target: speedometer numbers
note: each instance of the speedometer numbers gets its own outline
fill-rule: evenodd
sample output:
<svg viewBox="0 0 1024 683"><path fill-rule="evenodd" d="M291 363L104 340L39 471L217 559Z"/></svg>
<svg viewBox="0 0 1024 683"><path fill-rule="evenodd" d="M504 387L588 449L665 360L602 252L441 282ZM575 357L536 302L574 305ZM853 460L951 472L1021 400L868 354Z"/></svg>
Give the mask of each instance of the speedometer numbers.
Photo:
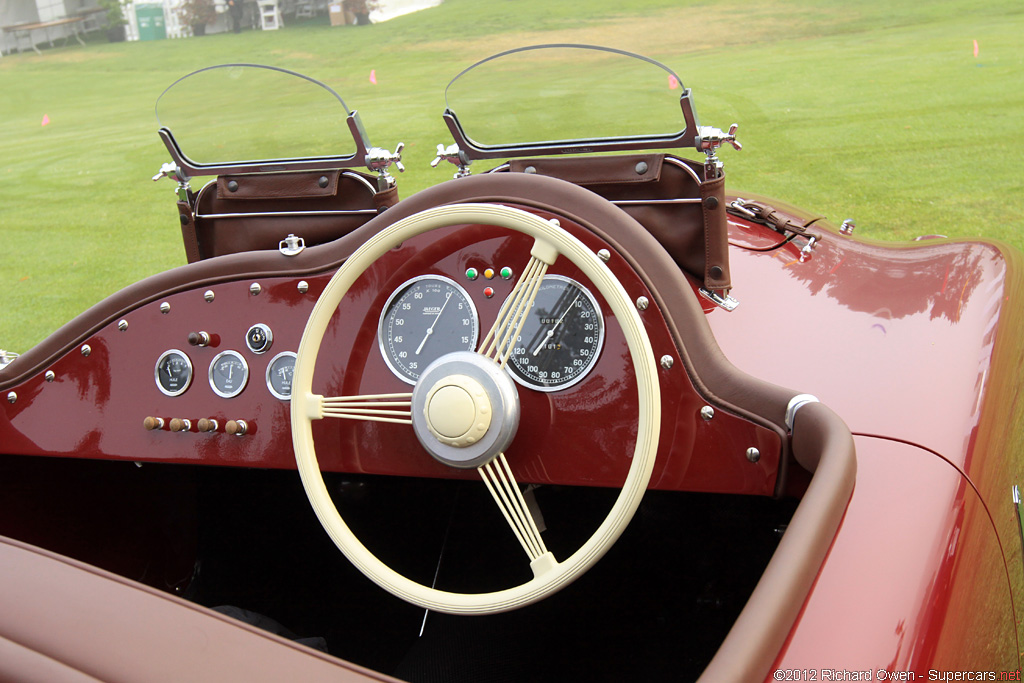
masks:
<svg viewBox="0 0 1024 683"><path fill-rule="evenodd" d="M466 291L451 279L436 275L427 275L412 279L400 286L390 297L385 305L379 322L378 337L383 359L398 378L413 385L428 365L441 356L456 351L471 351L475 349L479 330L479 323L476 308Z"/></svg>
<svg viewBox="0 0 1024 683"><path fill-rule="evenodd" d="M596 363L602 347L604 338L603 316L594 297L584 286L569 278L558 275L549 275L544 277L531 310L511 355L508 366L514 379L521 384L542 391L555 391L564 389L581 381Z"/></svg>

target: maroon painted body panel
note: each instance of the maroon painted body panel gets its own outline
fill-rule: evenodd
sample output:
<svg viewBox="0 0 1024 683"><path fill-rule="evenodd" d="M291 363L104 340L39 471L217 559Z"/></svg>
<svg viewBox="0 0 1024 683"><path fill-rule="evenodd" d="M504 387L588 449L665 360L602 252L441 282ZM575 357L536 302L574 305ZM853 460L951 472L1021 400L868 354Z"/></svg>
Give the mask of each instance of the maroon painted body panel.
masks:
<svg viewBox="0 0 1024 683"><path fill-rule="evenodd" d="M724 353L738 368L768 381L813 394L840 414L857 436L858 479L847 515L775 666L788 670L914 671L1019 666L1015 605L1024 605L1024 575L1009 489L1020 478L1022 326L1019 302L1024 291L1016 255L980 242L929 242L901 246L871 244L827 232L810 260L800 261L798 244L757 252L779 240L776 233L741 220L732 220L732 275L740 307L731 314L704 303L709 322ZM0 436L7 454L293 469L288 403L272 397L263 380L270 357L297 348L306 319L334 270L319 273L236 279L175 291L118 314L85 340L89 355L76 348L51 363L53 382L42 371L10 389L18 396L0 411ZM464 282L479 311L483 330L489 327L514 281L465 282L466 267L523 267L531 243L482 226L456 226L439 235L412 239L383 258L356 283L329 330L317 366L314 390L330 396L410 390L384 366L375 332L383 304L396 287L417 274L436 273ZM609 317L607 339L597 368L584 382L558 394L521 391L524 429L508 454L520 482L614 486L621 482L633 441L635 393L622 334ZM704 401L680 368L660 373L664 426L651 488L774 495L782 447L775 433L722 411L709 423L698 417ZM425 477L465 477L424 456L406 426L325 421L315 426L324 470ZM230 348L242 353L250 368L249 384L239 397L216 397L205 379L213 355ZM194 367L193 385L180 397L163 396L152 378L157 357L172 347L186 351ZM679 355L665 322L654 308L643 317L656 355ZM245 350L244 332L260 321L273 327L272 352L260 355ZM185 433L143 429L146 416L189 418L194 426ZM620 262L611 265L632 298L651 294L639 276ZM242 438L223 432L229 419L245 419L251 431ZM562 225L595 250L606 244L573 224ZM202 330L213 336L210 348L188 346L187 335ZM218 419L219 431L202 435L194 425L202 417ZM755 466L742 455L753 444L764 454ZM577 269L562 263L554 271L580 279ZM800 494L801 479L797 475L787 491Z"/></svg>
<svg viewBox="0 0 1024 683"><path fill-rule="evenodd" d="M5 404L0 430L6 453L294 469L288 403L272 397L263 379L269 362L280 350L296 350L308 315L333 271L316 276L245 279L173 293L119 316L87 340L89 356L74 349L49 367L57 378L48 383L43 372L13 389L18 397L14 404ZM519 271L528 260L532 239L471 225L411 239L382 258L354 284L325 338L314 380L314 391L327 396L406 392L411 389L385 366L376 336L377 322L389 294L417 274L437 273L464 282L487 330L516 280L465 280L465 269L510 266ZM619 486L627 471L635 433L636 386L629 372L629 355L620 329L599 297L606 316L606 341L596 368L583 382L557 394L520 390L523 428L507 454L520 482ZM774 490L781 448L777 434L721 410L712 423L700 419L701 399L678 364L674 371L662 370L663 433L651 488L771 495ZM451 470L425 454L407 426L358 421L323 420L315 426L315 435L325 454L319 462L326 471L472 479L476 474ZM251 372L246 388L234 399L217 396L207 382L207 369L216 355L228 348L242 353ZM153 379L155 362L168 348L184 350L195 369L191 386L179 396L162 395ZM653 308L645 318L656 356L679 356L663 319ZM243 343L247 329L258 322L270 325L274 334L273 348L263 355L250 352ZM622 263L612 266L632 297L651 296L636 274ZM250 426L244 437L225 434L226 421L242 419ZM206 330L212 341L209 347L188 346L188 334ZM566 222L563 226L597 249L605 243ZM581 273L563 259L551 270L581 280ZM200 434L196 425L201 417L219 421L217 432ZM148 432L142 425L147 416L163 418L164 428ZM191 420L189 432L170 432L173 417ZM765 455L754 465L743 455L750 445ZM485 286L495 289L491 299L483 295ZM258 296L249 291L254 282L261 287ZM308 292L300 293L298 282L307 282ZM54 429L54 415L61 415L59 429Z"/></svg>
<svg viewBox="0 0 1024 683"><path fill-rule="evenodd" d="M1020 479L1022 397L1019 389L1024 352L1020 315L1021 271L1017 253L989 243L939 240L906 245L870 243L827 232L809 260L799 259L799 244L759 252L776 234L741 220L732 221L732 264L739 307L731 314L705 307L713 330L726 355L741 368L766 379L813 394L842 416L857 437L858 471L855 493L828 559L777 664L781 669L914 671L926 677L929 669L994 670L995 661L1011 672L1019 667L1014 605L1023 605L1021 547L1010 493Z"/></svg>

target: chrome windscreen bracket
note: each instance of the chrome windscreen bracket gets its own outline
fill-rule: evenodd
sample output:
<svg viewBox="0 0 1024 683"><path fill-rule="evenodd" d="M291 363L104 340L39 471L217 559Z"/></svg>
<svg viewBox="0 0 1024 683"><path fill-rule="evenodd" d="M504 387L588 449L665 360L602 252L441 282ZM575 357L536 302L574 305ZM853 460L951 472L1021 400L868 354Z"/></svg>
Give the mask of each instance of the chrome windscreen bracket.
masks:
<svg viewBox="0 0 1024 683"><path fill-rule="evenodd" d="M698 291L702 297L710 301L726 311L730 312L736 309L740 302L723 290L719 291L711 290L701 286Z"/></svg>
<svg viewBox="0 0 1024 683"><path fill-rule="evenodd" d="M190 178L175 162L167 162L162 165L157 174L151 178L155 182L166 177L176 182L175 192L179 201L187 202L191 189L189 184Z"/></svg>

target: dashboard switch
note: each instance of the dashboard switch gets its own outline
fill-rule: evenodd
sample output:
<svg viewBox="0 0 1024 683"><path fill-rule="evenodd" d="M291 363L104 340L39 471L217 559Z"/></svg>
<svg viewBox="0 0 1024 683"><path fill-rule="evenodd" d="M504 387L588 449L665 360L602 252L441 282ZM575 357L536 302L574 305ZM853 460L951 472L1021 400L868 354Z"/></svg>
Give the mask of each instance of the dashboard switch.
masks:
<svg viewBox="0 0 1024 683"><path fill-rule="evenodd" d="M226 424L225 429L226 433L236 436L242 436L246 434L249 428L247 423L243 420L229 420Z"/></svg>

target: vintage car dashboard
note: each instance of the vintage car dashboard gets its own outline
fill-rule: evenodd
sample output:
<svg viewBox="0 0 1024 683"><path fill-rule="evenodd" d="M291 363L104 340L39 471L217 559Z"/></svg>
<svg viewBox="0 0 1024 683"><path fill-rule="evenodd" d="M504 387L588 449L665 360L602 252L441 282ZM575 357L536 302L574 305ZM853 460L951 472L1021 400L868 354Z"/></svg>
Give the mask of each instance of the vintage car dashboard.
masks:
<svg viewBox="0 0 1024 683"><path fill-rule="evenodd" d="M305 323L334 271L360 239L358 233L293 257L274 252L236 254L176 269L119 295L125 301L92 332L11 389L6 414L21 443L10 450L27 454L294 469L290 422L291 375ZM326 396L408 393L425 364L451 350L475 350L529 260L532 239L494 226L456 225L413 238L390 250L356 281L332 319L315 365L313 391ZM544 280L532 315L508 364L521 400L520 428L507 454L520 482L620 486L629 464L636 433L636 387L624 334L600 294L572 263L560 257ZM773 494L782 453L778 433L708 403L693 388L666 320L643 279L612 245L564 216L557 216L564 228L600 254L639 308L658 362L662 410L660 448L650 486L657 488ZM326 418L313 425L322 470L427 477L473 477L473 473L451 469L425 454L408 425ZM83 328L101 314L92 310L68 326Z"/></svg>

